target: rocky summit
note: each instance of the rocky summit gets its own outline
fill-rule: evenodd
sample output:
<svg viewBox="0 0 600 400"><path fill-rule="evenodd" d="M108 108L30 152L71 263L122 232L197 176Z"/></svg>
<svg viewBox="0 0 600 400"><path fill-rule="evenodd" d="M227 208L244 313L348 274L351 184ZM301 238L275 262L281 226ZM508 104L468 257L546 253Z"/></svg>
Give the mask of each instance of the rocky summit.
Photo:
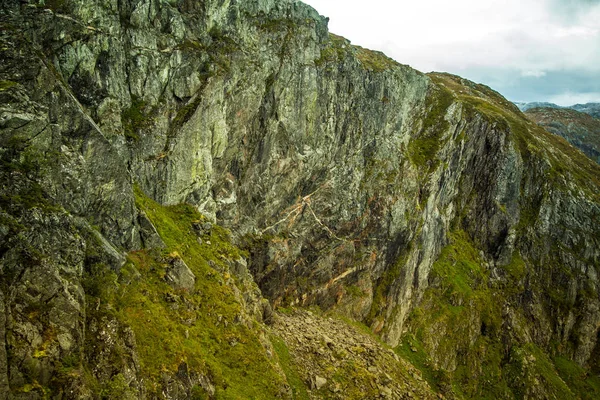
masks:
<svg viewBox="0 0 600 400"><path fill-rule="evenodd" d="M492 89L449 74L425 74L328 32L327 19L305 4L291 0L3 0L0 15L0 399L595 399L600 397L600 167L563 139L540 127Z"/></svg>

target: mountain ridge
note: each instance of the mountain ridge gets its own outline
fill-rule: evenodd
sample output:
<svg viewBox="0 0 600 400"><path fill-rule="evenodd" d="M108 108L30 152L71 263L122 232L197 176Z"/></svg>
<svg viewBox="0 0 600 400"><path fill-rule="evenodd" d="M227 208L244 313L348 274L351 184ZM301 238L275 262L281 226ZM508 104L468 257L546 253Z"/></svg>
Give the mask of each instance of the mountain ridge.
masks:
<svg viewBox="0 0 600 400"><path fill-rule="evenodd" d="M600 121L588 114L571 109L532 108L525 112L526 116L549 131L564 138L597 163L600 163Z"/></svg>
<svg viewBox="0 0 600 400"><path fill-rule="evenodd" d="M521 111L525 112L531 109L536 108L543 108L566 109L570 109L590 115L596 119L600 118L600 103L595 103L577 104L569 106L560 106L553 103L543 102L531 102L527 103L521 102L515 102Z"/></svg>

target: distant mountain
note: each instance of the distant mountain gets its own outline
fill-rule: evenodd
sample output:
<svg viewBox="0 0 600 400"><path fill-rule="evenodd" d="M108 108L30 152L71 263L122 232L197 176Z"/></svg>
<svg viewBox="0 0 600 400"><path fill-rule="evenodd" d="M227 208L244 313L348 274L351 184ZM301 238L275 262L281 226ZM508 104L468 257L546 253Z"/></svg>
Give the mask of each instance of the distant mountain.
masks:
<svg viewBox="0 0 600 400"><path fill-rule="evenodd" d="M547 130L564 138L596 162L600 164L600 119L594 118L589 114L575 110L574 107L581 107L581 109L594 110L589 104L584 106L580 105L573 106L569 108L562 108L542 107L527 109L524 113L528 118L543 127ZM600 112L600 104L595 104L596 108L596 113Z"/></svg>
<svg viewBox="0 0 600 400"><path fill-rule="evenodd" d="M597 119L600 119L600 103L596 103L578 104L566 107L559 106L553 103L543 102L533 102L529 103L521 102L516 102L514 103L523 113L531 109L538 108L566 109L572 109L584 113L588 114Z"/></svg>
<svg viewBox="0 0 600 400"><path fill-rule="evenodd" d="M524 112L530 109L543 107L546 108L553 108L557 109L562 107L553 103L543 102L535 102L527 103L519 102L515 102L515 103L520 110Z"/></svg>
<svg viewBox="0 0 600 400"><path fill-rule="evenodd" d="M600 119L600 103L589 103L585 104L577 104L570 107L568 108L574 109L574 110L588 114L595 118Z"/></svg>

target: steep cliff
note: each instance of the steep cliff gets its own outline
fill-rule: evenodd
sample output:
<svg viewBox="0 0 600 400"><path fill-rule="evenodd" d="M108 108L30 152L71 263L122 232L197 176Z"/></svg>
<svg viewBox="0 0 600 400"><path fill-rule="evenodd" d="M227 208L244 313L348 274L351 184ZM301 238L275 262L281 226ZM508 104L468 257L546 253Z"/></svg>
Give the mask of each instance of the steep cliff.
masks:
<svg viewBox="0 0 600 400"><path fill-rule="evenodd" d="M0 67L2 187L0 194L0 254L2 262L0 330L0 387L10 398L120 398L266 398L414 396L541 398L594 397L598 392L600 305L597 273L600 266L600 168L564 141L527 120L516 107L489 88L443 73L428 76L327 32L327 20L305 4L289 0L127 1L52 1L46 3L10 1L3 4ZM384 343L368 336L344 341L341 328L326 319L336 315L366 324ZM274 317L270 308L318 306L324 313L312 321L302 314ZM333 331L329 340L293 337L311 323ZM314 353L329 361L318 379L310 373ZM351 344L361 340L380 349L367 352ZM418 380L406 360L422 371ZM385 355L389 345L402 357Z"/></svg>

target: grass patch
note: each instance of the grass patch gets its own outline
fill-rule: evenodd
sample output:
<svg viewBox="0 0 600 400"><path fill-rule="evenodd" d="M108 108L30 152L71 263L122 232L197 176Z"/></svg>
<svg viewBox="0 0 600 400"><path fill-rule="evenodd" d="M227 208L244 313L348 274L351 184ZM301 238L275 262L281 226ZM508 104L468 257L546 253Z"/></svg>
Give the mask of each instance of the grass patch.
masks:
<svg viewBox="0 0 600 400"><path fill-rule="evenodd" d="M350 42L346 39L340 36L330 33L329 34L328 39L329 39L321 50L320 57L314 61L315 65L319 67L329 63L336 63L340 62L345 58L349 51L350 46Z"/></svg>
<svg viewBox="0 0 600 400"><path fill-rule="evenodd" d="M263 398L276 398L281 389L283 382L259 341L258 332L237 321L242 309L234 292L232 280L227 271L227 259L238 259L241 253L231 242L229 232L215 225L200 245L192 227L193 222L203 222L205 218L189 205L165 207L148 198L136 187L136 204L155 225L167 248L161 251L142 250L130 253L126 265L122 268L117 282L114 273L107 273L98 286L98 294L107 302L114 305L114 311L118 319L134 331L142 370L147 379L149 392L155 393L160 389L161 375L165 372L175 373L183 361L193 370L199 371L209 376L216 388L216 397L220 399ZM196 284L193 291L175 290L167 284L164 278L167 269L174 258L182 258L196 276Z"/></svg>
<svg viewBox="0 0 600 400"><path fill-rule="evenodd" d="M121 116L122 118L122 123L125 137L130 140L135 141L139 141L139 131L142 129L149 128L153 122L153 118L150 116L151 112L147 103L143 100L135 96L132 96L132 103L130 107L122 112Z"/></svg>
<svg viewBox="0 0 600 400"><path fill-rule="evenodd" d="M393 68L394 67L401 65L394 60L386 56L384 53L363 48L359 46L352 46L356 51L356 56L363 68L369 71L376 72L382 72Z"/></svg>
<svg viewBox="0 0 600 400"><path fill-rule="evenodd" d="M573 399L577 398L570 389L574 383L566 384L557 371L553 363L544 353L541 349L532 343L528 343L521 347L516 347L511 350L510 357L510 362L504 367L507 380L512 381L512 388L516 398L523 398L528 394L528 389L536 386L542 385L551 398L566 399Z"/></svg>
<svg viewBox="0 0 600 400"><path fill-rule="evenodd" d="M272 343L279 360L281 366L286 376L288 384L290 385L292 392L292 398L295 400L307 400L310 398L306 389L306 386L299 375L295 367L288 349L284 341L280 338L276 336L271 336L271 343Z"/></svg>
<svg viewBox="0 0 600 400"><path fill-rule="evenodd" d="M579 398L589 400L600 398L600 377L587 371L575 362L571 360L561 357L556 357L554 360L554 364L558 373L562 380L568 384L570 388Z"/></svg>
<svg viewBox="0 0 600 400"><path fill-rule="evenodd" d="M440 280L447 296L460 295L464 297L473 295L473 288L477 284L486 283L487 277L481 266L481 261L477 251L472 244L467 234L462 230L449 234L450 244L443 249L438 259L434 264L430 275L432 280Z"/></svg>
<svg viewBox="0 0 600 400"><path fill-rule="evenodd" d="M439 161L436 157L440 147L442 134L448 129L449 125L445 118L448 109L455 99L451 92L445 88L432 85L426 97L426 112L423 118L423 127L420 133L408 143L408 153L411 160L415 165L421 168L427 168L428 171L432 171L439 165Z"/></svg>
<svg viewBox="0 0 600 400"><path fill-rule="evenodd" d="M448 235L449 243L441 252L430 272L429 287L425 292L421 304L411 312L407 321L409 332L402 337L402 346L395 350L418 368L430 384L444 393L452 392L456 396L470 398L497 398L508 391L506 383L502 380L501 367L503 350L499 344L500 330L502 325L501 310L501 301L497 292L488 287L489 273L483 266L479 256L479 252L465 232L458 230ZM451 363L446 367L454 365L456 369L453 373L445 372L446 363L455 358L455 364ZM478 338L474 344L471 339L474 335ZM437 360L440 366L434 365L431 360Z"/></svg>
<svg viewBox="0 0 600 400"><path fill-rule="evenodd" d="M443 379L443 371L435 371L432 366L428 355L421 342L412 334L408 334L403 337L401 343L394 350L398 355L410 363L419 370L421 371L423 378L427 381L434 391L440 391L440 383Z"/></svg>
<svg viewBox="0 0 600 400"><path fill-rule="evenodd" d="M7 80L1 80L0 83L0 92L5 91L13 87L18 86L18 83L13 81Z"/></svg>

